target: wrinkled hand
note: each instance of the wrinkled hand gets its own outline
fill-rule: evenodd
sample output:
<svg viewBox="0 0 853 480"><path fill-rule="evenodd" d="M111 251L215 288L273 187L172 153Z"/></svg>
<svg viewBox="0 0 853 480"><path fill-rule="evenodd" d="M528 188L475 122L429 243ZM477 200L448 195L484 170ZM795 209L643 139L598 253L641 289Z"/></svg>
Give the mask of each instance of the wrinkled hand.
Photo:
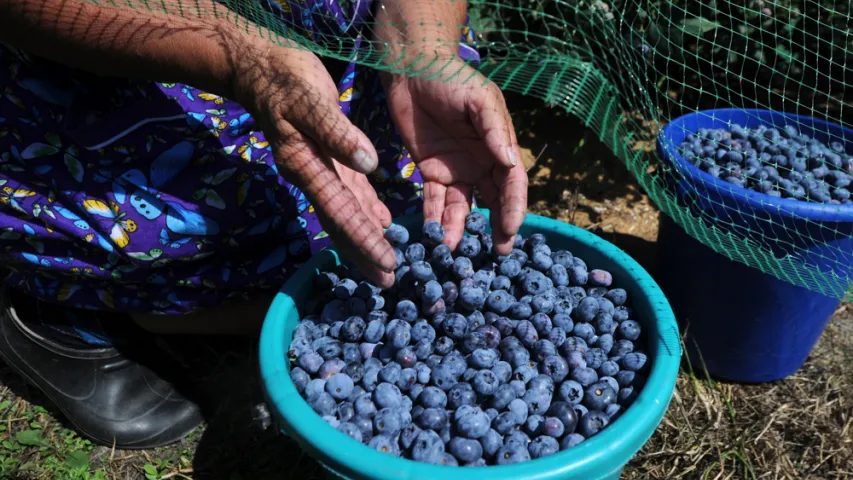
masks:
<svg viewBox="0 0 853 480"><path fill-rule="evenodd" d="M424 177L425 219L441 221L446 230L445 243L455 249L464 232L465 219L470 210L473 188L477 189L486 208L491 210L494 248L501 254L509 254L526 211L528 179L522 163L515 133L502 93L496 85L460 60L443 70L450 73L460 71L450 79L430 79L428 75L412 77L384 75L383 79L391 113L398 130Z"/></svg>
<svg viewBox="0 0 853 480"><path fill-rule="evenodd" d="M364 174L373 171L378 164L376 151L367 137L342 114L337 103L336 86L319 59L308 51L279 47L263 40L248 46L235 63L234 98L249 109L259 123L272 147L279 170L284 178L300 188L314 205L318 218L338 249L379 286L388 287L393 284L396 258L390 244L383 238L383 227L390 226L391 214L379 200Z"/></svg>

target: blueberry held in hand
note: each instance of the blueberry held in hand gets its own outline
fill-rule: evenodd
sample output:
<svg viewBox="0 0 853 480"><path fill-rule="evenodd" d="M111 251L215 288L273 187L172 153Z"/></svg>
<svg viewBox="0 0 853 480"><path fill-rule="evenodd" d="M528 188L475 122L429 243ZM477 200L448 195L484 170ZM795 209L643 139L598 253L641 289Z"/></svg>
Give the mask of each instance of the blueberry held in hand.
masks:
<svg viewBox="0 0 853 480"><path fill-rule="evenodd" d="M442 244L445 229L437 222L426 222L419 234L393 224L385 235L399 253L395 286L383 291L349 268L341 267L318 275L302 321L294 330L289 352L292 361L291 380L310 407L337 431L380 452L431 464L470 467L513 464L545 457L573 447L609 427L632 404L640 392L652 361L643 351L643 333L631 310L629 294L608 271L589 265L570 251L550 248L545 235L518 236L511 255L500 256L493 252L485 215L475 211L465 220L465 235L455 251ZM780 172L764 171L747 149L732 147L722 154L710 150L699 160L739 164L743 171L775 185L786 179L795 187L801 185ZM815 163L810 152L802 163L811 169L825 166L828 172L801 176L804 182L828 181L840 189L852 182L833 171L833 157ZM756 135L744 128L736 136L742 144ZM715 138L732 140L733 134L718 133ZM779 139L800 138L795 136L779 133ZM770 142L765 135L757 135L762 142Z"/></svg>

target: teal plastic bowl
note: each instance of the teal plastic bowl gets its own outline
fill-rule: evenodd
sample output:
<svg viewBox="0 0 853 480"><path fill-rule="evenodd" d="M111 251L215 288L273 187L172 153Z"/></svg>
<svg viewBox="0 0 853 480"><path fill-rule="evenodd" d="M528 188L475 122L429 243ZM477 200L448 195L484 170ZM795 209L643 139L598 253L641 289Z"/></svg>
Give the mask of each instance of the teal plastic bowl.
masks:
<svg viewBox="0 0 853 480"><path fill-rule="evenodd" d="M584 259L590 267L608 269L613 275L615 284L626 289L637 320L643 327L649 355L652 362L647 382L634 404L610 426L594 437L569 450L523 464L483 467L479 470L425 464L378 452L337 431L318 416L300 396L290 378L287 353L293 330L300 320L299 309L313 291L313 278L320 272L341 262L335 251L324 251L314 257L291 277L273 301L262 329L259 351L262 383L270 412L279 429L299 443L301 448L337 476L350 479L393 480L470 480L472 476L485 475L491 480L591 480L618 479L622 469L651 436L659 424L673 395L681 352L678 329L671 307L656 283L642 267L617 247L586 231L558 221L535 215L528 215L521 230L522 235L544 233L553 248L568 250ZM409 229L414 239L419 238L423 218L413 215L395 221Z"/></svg>

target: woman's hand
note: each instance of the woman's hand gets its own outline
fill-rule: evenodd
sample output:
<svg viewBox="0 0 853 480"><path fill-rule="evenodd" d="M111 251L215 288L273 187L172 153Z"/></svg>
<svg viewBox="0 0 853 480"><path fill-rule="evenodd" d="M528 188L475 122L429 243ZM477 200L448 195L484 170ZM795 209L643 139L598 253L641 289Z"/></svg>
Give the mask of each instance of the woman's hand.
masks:
<svg viewBox="0 0 853 480"><path fill-rule="evenodd" d="M479 191L485 207L491 210L494 248L501 254L509 253L526 211L528 179L520 158L515 132L502 93L497 86L458 58L460 31L465 19L465 0L435 0L428 2L401 0L383 0L378 11L374 33L387 50L386 60L394 66L416 70L407 74L384 73L382 78L392 117L398 130L424 177L424 213L427 220L440 220L446 229L445 242L454 249L463 235L465 218L469 212L474 187Z"/></svg>
<svg viewBox="0 0 853 480"><path fill-rule="evenodd" d="M243 56L246 60L235 65L234 98L251 111L260 125L272 147L280 171L284 178L298 186L313 204L321 223L336 245L358 268L379 285L388 287L393 284L396 259L391 246L384 238L383 229L391 224L391 214L380 201L364 174L373 171L378 164L376 151L367 137L342 114L337 103L337 88L322 64L314 54L303 50L278 47L259 40Z"/></svg>
<svg viewBox="0 0 853 480"><path fill-rule="evenodd" d="M528 180L520 156L516 136L502 93L496 85L460 61L444 71L459 73L449 80L385 75L385 87L391 113L398 130L424 177L425 219L441 221L446 230L446 243L454 249L462 237L474 187L478 190L485 206L491 210L494 247L500 254L508 254L526 213Z"/></svg>

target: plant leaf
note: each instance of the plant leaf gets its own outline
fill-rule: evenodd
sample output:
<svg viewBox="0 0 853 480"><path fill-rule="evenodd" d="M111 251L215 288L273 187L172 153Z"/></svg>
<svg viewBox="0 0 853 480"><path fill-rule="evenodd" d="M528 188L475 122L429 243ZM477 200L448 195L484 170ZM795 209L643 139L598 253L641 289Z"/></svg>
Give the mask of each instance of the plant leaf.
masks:
<svg viewBox="0 0 853 480"><path fill-rule="evenodd" d="M84 173L84 168L82 164L79 160L69 153L66 153L64 157L65 163L69 171L73 177L77 182L82 182Z"/></svg>
<svg viewBox="0 0 853 480"><path fill-rule="evenodd" d="M86 452L82 451L74 451L67 455L66 460L66 464L69 468L77 470L88 470L89 466L89 456Z"/></svg>
<svg viewBox="0 0 853 480"><path fill-rule="evenodd" d="M41 437L39 430L23 430L25 431L18 432L16 436L16 440L19 444L29 446L40 446L45 445L45 441Z"/></svg>
<svg viewBox="0 0 853 480"><path fill-rule="evenodd" d="M60 151L54 146L38 142L36 142L26 147L20 154L21 158L26 159L31 159L54 154Z"/></svg>
<svg viewBox="0 0 853 480"><path fill-rule="evenodd" d="M698 37L705 33L715 29L721 26L719 23L702 17L696 17L694 18L689 18L682 21L681 28L685 33Z"/></svg>

